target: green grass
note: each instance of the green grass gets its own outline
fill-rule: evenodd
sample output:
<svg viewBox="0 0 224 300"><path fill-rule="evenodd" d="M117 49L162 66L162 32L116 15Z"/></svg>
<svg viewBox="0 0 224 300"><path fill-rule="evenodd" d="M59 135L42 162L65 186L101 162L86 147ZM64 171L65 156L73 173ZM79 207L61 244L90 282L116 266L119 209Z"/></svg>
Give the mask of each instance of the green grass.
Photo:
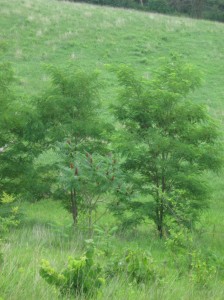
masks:
<svg viewBox="0 0 224 300"><path fill-rule="evenodd" d="M3 299L39 299L60 299L58 291L51 287L40 277L39 272L41 259L48 259L54 267L59 270L66 265L68 256L72 256L76 257L83 253L84 246L83 241L87 236L81 232L73 230L70 216L59 203L48 200L44 200L35 204L23 203L20 209L23 211L24 218L20 226L11 232L10 236L4 246L3 251L5 260L1 270L0 292ZM118 236L112 239L113 248L121 252L128 247L134 249L141 248L150 251L155 260L165 271L165 276L161 284L155 283L147 285L136 286L127 282L125 278L115 278L102 288L102 292L97 299L103 300L106 299L145 299L209 299L221 300L224 296L223 281L217 276L209 287L199 287L192 284L189 276L179 276L177 270L171 265L163 264L167 257L167 253L165 249L164 242L159 240L153 235L153 230L148 235L146 230L135 235L131 234L121 237ZM206 242L208 247L212 245L211 241L200 241L205 248ZM100 256L99 260L103 260Z"/></svg>
<svg viewBox="0 0 224 300"><path fill-rule="evenodd" d="M105 68L105 64L117 64L124 63L133 64L144 76L151 76L158 66L160 57L169 55L170 52L177 52L183 54L188 61L198 66L204 73L204 85L194 96L209 105L222 120L223 116L220 109L224 93L222 87L222 80L224 65L224 42L223 38L224 28L222 23L181 18L141 12L82 4L51 0L46 1L40 0L35 1L29 0L19 1L13 1L2 0L0 16L1 39L6 40L8 47L8 54L6 58L12 62L18 79L17 86L21 93L30 94L37 94L48 84L48 76L44 70L44 64L51 64L62 65L69 62L77 64L85 68L92 69L99 68L102 72L102 77L107 84L107 88L111 91L115 83L112 77ZM104 93L105 101L114 99L114 93Z"/></svg>
<svg viewBox="0 0 224 300"><path fill-rule="evenodd" d="M108 72L106 65L125 63L134 65L139 72L147 77L153 76L160 64L160 58L174 52L182 54L186 60L195 65L203 72L204 81L203 86L192 95L194 100L208 105L210 111L220 122L223 129L224 113L224 92L223 87L224 65L224 24L207 21L195 20L134 11L52 0L20 0L1 0L0 19L0 40L8 47L3 59L12 63L16 76L15 90L25 102L38 94L49 84L49 78L45 68L45 64L63 65L71 63L87 69L99 69L104 86L102 97L105 106L116 98L116 81L113 75ZM58 292L44 282L39 275L39 266L42 258L48 259L58 268L65 266L68 256L82 253L85 234L71 229L71 217L58 202L44 200L35 204L22 203L23 218L20 226L12 232L4 246L4 263L0 270L0 294L5 300L12 299L18 300L29 299L59 299ZM127 286L127 281L115 279L105 286L99 299L162 299L166 300L171 299L224 299L224 282L222 276L217 276L208 288L198 288L192 285L188 276L179 278L175 269L171 266L163 283L159 286L154 284L137 288L132 285ZM208 175L213 191L211 199L211 208L202 215L200 227L202 234L197 239L201 249L210 249L219 257L224 257L223 241L224 237L224 196L223 173L216 176ZM167 255L163 241L158 241L153 225L144 225L135 235L128 233L113 239L114 249L123 249L127 247L149 249L157 262L162 263ZM108 222L108 216L100 222Z"/></svg>

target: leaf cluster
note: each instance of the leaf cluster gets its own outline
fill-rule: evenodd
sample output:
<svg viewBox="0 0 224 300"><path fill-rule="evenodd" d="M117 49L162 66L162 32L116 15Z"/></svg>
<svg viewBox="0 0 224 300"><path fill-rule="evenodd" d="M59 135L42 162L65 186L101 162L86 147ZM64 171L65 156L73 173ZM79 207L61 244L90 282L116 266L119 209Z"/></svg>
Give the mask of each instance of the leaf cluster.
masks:
<svg viewBox="0 0 224 300"><path fill-rule="evenodd" d="M38 130L42 132L42 136L49 142L62 141L66 138L74 139L77 145L84 141L87 143L91 141L88 139L99 139L103 130L101 116L102 109L101 107L99 91L100 87L98 72L97 71L88 73L73 66L69 66L66 68L61 68L50 66L46 67L51 79L51 86L37 99L35 99L36 105L36 118L38 118L39 125L35 132Z"/></svg>
<svg viewBox="0 0 224 300"><path fill-rule="evenodd" d="M41 277L45 279L48 283L55 286L59 288L61 294L66 295L76 296L82 294L92 295L96 293L99 288L103 285L105 280L102 276L102 269L99 264L94 261L94 246L92 242L88 241L87 251L83 256L77 259L70 257L69 260L68 265L62 272L58 272L53 268L51 266L49 262L45 260L42 261L40 272Z"/></svg>

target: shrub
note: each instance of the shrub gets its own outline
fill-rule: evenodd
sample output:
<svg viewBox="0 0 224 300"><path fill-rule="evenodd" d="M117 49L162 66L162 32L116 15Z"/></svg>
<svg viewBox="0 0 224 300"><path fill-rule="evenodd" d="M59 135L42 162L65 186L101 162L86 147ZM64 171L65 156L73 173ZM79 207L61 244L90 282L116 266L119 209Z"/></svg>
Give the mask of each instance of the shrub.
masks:
<svg viewBox="0 0 224 300"><path fill-rule="evenodd" d="M92 295L96 293L97 291L105 281L101 274L102 274L102 269L99 264L95 262L94 257L94 246L91 239L89 240L87 250L84 255L77 259L70 257L68 262L68 266L61 272L57 272L54 268L52 268L49 262L45 260L42 261L40 272L41 277L45 279L48 283L57 287L62 295L70 294L71 295L76 295L85 294Z"/></svg>
<svg viewBox="0 0 224 300"><path fill-rule="evenodd" d="M117 257L116 255L114 259L107 270L107 274L110 276L125 275L129 281L134 282L138 284L141 283L145 283L150 281L154 281L160 277L154 261L150 254L146 252L138 250L127 250L123 256L124 257Z"/></svg>
<svg viewBox="0 0 224 300"><path fill-rule="evenodd" d="M4 216L1 215L0 218L0 237L6 232L8 231L10 226L17 226L19 222L17 219L18 209L18 207L14 206L13 207L9 206L7 205L9 205L15 201L15 200L14 196L8 194L4 192L0 200L0 204L1 214L3 211L2 206L7 207L4 212Z"/></svg>
<svg viewBox="0 0 224 300"><path fill-rule="evenodd" d="M215 256L213 251L198 248L197 242L194 238L191 232L187 228L174 226L173 228L169 230L169 236L166 241L166 246L169 252L171 258L177 268L180 272L180 275L183 271L188 272L190 280L193 284L201 286L208 286L208 285L217 273L220 260Z"/></svg>
<svg viewBox="0 0 224 300"><path fill-rule="evenodd" d="M197 285L203 286L207 286L212 279L213 279L217 272L217 269L215 265L211 264L207 256L205 258L201 251L197 250L190 253L191 260L190 269L190 278L193 283Z"/></svg>
<svg viewBox="0 0 224 300"><path fill-rule="evenodd" d="M8 209L5 210L3 215L2 216L3 211L2 207L4 206L4 207L8 208L7 205L9 205L15 201L15 199L12 195L6 194L8 193L3 192L2 196L0 199L0 214L1 212L0 219L0 248L3 241L4 235L8 232L10 227L13 226L17 226L19 222L17 219L18 207L13 206ZM3 260L3 256L1 252L0 253L0 264Z"/></svg>

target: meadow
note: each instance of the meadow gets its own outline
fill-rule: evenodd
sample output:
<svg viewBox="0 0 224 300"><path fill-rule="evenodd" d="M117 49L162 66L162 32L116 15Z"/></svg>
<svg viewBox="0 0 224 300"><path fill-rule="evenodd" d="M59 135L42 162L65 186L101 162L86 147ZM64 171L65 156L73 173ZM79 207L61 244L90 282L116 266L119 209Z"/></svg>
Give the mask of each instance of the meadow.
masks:
<svg viewBox="0 0 224 300"><path fill-rule="evenodd" d="M47 65L63 66L71 64L87 71L98 69L104 88L102 94L102 101L110 119L109 105L115 101L117 90L115 76L108 71L108 65L130 64L141 74L148 78L157 72L162 57L167 57L171 53L178 53L184 56L185 60L193 64L202 72L203 85L190 96L194 101L206 104L212 116L219 120L221 131L224 127L224 92L223 87L224 65L224 27L222 23L148 13L53 0L28 0L16 1L1 0L0 17L0 43L7 49L2 59L12 64L16 79L13 89L26 105L32 97L39 95L51 82L46 69ZM4 261L0 268L0 297L5 300L40 299L61 299L58 290L47 284L40 276L39 272L41 259L48 259L58 270L65 265L68 257L82 254L84 250L84 240L89 237L84 228L74 230L71 216L64 208L60 201L49 199L43 199L37 202L20 201L19 208L21 215L20 225L12 230L3 245L3 253ZM206 174L211 186L210 208L204 211L197 226L194 242L199 249L213 258L216 271L207 285L196 285L187 273L180 277L181 266L176 266L166 246L166 241L159 239L153 223L143 224L133 232L126 232L108 237L114 251L122 252L126 248L146 250L150 252L155 262L164 273L163 281L138 286L127 282L125 278L115 278L102 288L97 299L209 299L220 300L224 298L224 249L223 245L224 231L224 221L223 217L224 207L224 189L223 172L215 175L210 173ZM111 214L100 219L100 225L107 229L116 223ZM210 268L205 273L210 273ZM85 299L84 295L79 299Z"/></svg>

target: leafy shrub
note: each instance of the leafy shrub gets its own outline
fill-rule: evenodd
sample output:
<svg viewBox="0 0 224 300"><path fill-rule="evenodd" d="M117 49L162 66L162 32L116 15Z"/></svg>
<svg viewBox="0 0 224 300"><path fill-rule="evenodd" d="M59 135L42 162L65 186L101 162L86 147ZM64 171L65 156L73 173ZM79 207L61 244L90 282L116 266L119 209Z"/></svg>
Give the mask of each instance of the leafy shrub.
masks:
<svg viewBox="0 0 224 300"><path fill-rule="evenodd" d="M211 264L209 260L207 260L207 258L203 256L202 252L197 250L190 253L191 258L191 262L190 266L191 270L190 274L190 278L193 283L198 285L207 286L209 283L214 277L217 272L216 266Z"/></svg>
<svg viewBox="0 0 224 300"><path fill-rule="evenodd" d="M10 207L10 209L8 212L7 210L3 213L6 213L2 215L3 211L3 205L4 207L8 205L9 205L15 201L15 198L11 195L10 195L6 193L4 191L0 200L0 214L1 212L0 219L0 248L2 243L4 235L8 232L10 227L13 226L17 226L19 222L17 219L18 207ZM0 253L0 262L4 261L3 260L3 256L1 252Z"/></svg>
<svg viewBox="0 0 224 300"><path fill-rule="evenodd" d="M111 227L110 225L106 224L104 224L104 226L95 225L94 228L94 235L97 242L97 244L99 248L103 253L104 255L108 257L108 256L112 255L113 249L112 244L113 246L113 244L112 240L114 236L114 234L118 229L118 227L117 226Z"/></svg>
<svg viewBox="0 0 224 300"><path fill-rule="evenodd" d="M134 282L138 284L141 283L145 283L150 281L154 281L159 278L159 274L152 257L146 252L138 250L127 250L125 254L122 258L116 256L107 270L107 274L110 276L122 275L126 275L129 281Z"/></svg>
<svg viewBox="0 0 224 300"><path fill-rule="evenodd" d="M175 265L180 271L189 272L190 279L192 283L201 286L207 286L217 273L218 268L216 268L220 265L220 261L214 254L214 252L207 249L200 249L197 244L193 236L190 231L182 226L175 226L169 230L169 236L166 241L166 246Z"/></svg>
<svg viewBox="0 0 224 300"><path fill-rule="evenodd" d="M43 260L41 265L40 274L48 283L57 287L62 295L70 294L71 295L78 295L83 293L88 295L95 294L104 282L105 281L101 274L102 274L102 269L99 264L94 261L94 246L91 239L90 241L89 239L86 254L79 258L80 259L69 258L68 265L62 272L58 272L53 268L51 266L49 262L45 260Z"/></svg>
<svg viewBox="0 0 224 300"><path fill-rule="evenodd" d="M175 256L179 254L186 254L186 250L187 251L192 248L192 244L193 240L192 236L189 230L186 228L182 226L178 226L175 224L173 224L173 228L172 226L169 230L169 235L165 242L167 249L171 251Z"/></svg>
<svg viewBox="0 0 224 300"><path fill-rule="evenodd" d="M5 209L3 217L1 214L0 219L0 237L9 230L10 226L17 226L19 222L17 219L18 209L18 207L14 206L12 207L10 206ZM4 192L0 200L0 205L1 213L3 213L3 211L2 206L7 207L5 206L9 205L15 201L15 197Z"/></svg>

